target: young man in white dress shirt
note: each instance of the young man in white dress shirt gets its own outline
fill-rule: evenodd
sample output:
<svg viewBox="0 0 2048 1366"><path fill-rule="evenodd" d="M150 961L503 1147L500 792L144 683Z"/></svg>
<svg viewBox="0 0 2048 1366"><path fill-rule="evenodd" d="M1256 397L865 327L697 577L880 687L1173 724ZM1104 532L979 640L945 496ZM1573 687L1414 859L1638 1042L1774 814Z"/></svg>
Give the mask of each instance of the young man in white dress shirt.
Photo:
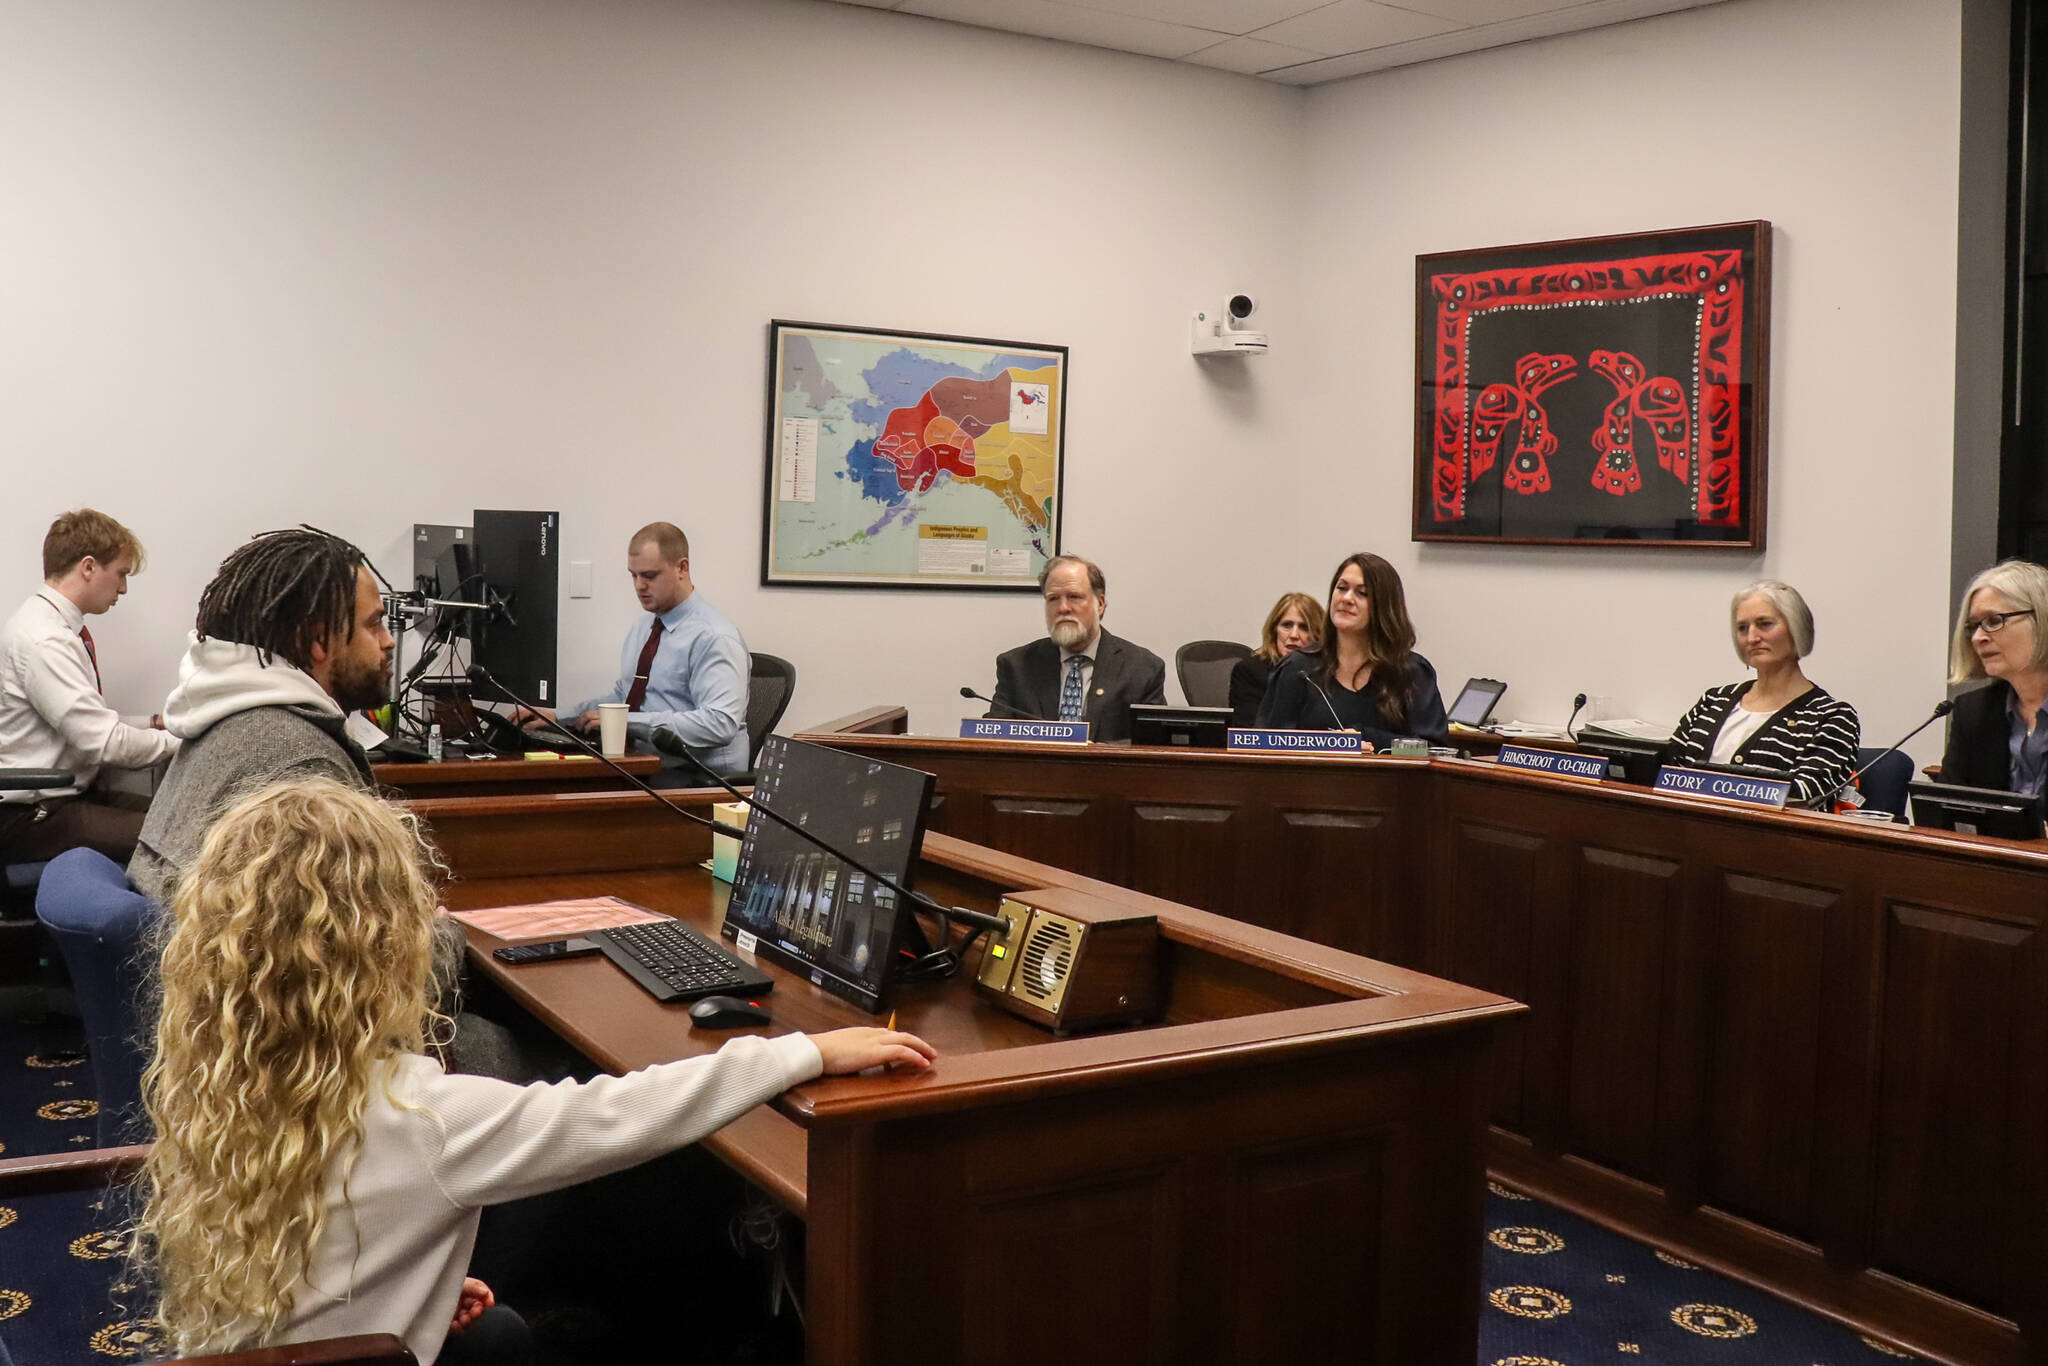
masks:
<svg viewBox="0 0 2048 1366"><path fill-rule="evenodd" d="M43 544L44 587L28 598L0 630L0 767L60 770L70 778L65 785L36 791L0 792L0 864L41 861L72 847L89 846L123 863L129 858L144 818L145 799L127 794L112 797L93 786L104 769L147 769L168 758L179 745L155 717L147 725L125 722L103 699L96 649L85 618L108 612L127 591L129 576L142 568L143 550L134 533L105 513L84 509L62 514L50 527Z"/></svg>

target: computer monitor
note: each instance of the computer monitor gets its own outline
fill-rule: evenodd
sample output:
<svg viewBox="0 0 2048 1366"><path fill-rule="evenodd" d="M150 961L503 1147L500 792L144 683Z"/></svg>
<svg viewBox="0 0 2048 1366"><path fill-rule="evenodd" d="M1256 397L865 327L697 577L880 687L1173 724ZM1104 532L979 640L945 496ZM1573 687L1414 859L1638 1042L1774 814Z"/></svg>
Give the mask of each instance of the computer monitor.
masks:
<svg viewBox="0 0 2048 1366"><path fill-rule="evenodd" d="M1607 758L1610 762L1610 776L1618 776L1629 782L1646 785L1654 784L1666 742L1611 734L1589 734L1582 732L1575 741L1579 749Z"/></svg>
<svg viewBox="0 0 2048 1366"><path fill-rule="evenodd" d="M1130 708L1133 744L1221 749L1226 748L1232 716L1230 707L1179 707L1157 704L1133 704Z"/></svg>
<svg viewBox="0 0 2048 1366"><path fill-rule="evenodd" d="M1448 721L1475 729L1485 728L1495 707L1506 690L1506 684L1498 680L1476 677L1468 680L1449 709Z"/></svg>
<svg viewBox="0 0 2048 1366"><path fill-rule="evenodd" d="M458 545L462 547L466 558L473 543L471 527L437 524L413 524L413 588L428 598L452 598L457 585L444 580L444 565L453 565L452 549Z"/></svg>
<svg viewBox="0 0 2048 1366"><path fill-rule="evenodd" d="M560 537L558 512L480 510L474 511L475 584L463 590L495 605L493 611L472 613L476 663L483 665L506 693L549 707L558 705L557 643ZM488 689L479 685L474 692L480 700L511 700L487 697Z"/></svg>
<svg viewBox="0 0 2048 1366"><path fill-rule="evenodd" d="M873 1013L878 1007L908 909L895 891L756 811L750 811L722 929L727 939L749 932L756 940L754 951L806 975L812 983ZM773 735L764 744L755 775L754 799L903 887L909 887L922 842L934 779L928 773Z"/></svg>
<svg viewBox="0 0 2048 1366"><path fill-rule="evenodd" d="M1915 780L1907 786L1914 825L2019 840L2037 840L2043 837L2043 818L2040 803L2029 795L1994 789L1982 789Z"/></svg>

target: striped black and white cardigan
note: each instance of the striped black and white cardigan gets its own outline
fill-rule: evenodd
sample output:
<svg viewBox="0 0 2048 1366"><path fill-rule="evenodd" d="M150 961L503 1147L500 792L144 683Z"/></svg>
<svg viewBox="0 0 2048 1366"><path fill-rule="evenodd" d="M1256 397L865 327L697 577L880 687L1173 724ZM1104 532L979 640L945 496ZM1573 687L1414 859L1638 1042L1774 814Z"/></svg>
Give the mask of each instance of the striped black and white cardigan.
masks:
<svg viewBox="0 0 2048 1366"><path fill-rule="evenodd" d="M1735 761L1791 774L1795 782L1787 805L1812 805L1833 792L1855 770L1860 737L1860 723L1854 708L1815 686L1779 710L1736 750ZM1665 754L1665 763L1684 765L1709 761L1718 732L1736 704L1754 685L1754 679L1709 689L1680 720Z"/></svg>

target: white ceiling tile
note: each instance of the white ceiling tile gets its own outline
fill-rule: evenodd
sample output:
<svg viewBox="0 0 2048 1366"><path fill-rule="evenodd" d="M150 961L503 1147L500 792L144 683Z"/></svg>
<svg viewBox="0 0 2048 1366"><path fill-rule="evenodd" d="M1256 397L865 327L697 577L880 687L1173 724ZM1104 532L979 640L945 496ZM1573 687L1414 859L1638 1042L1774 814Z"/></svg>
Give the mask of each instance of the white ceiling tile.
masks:
<svg viewBox="0 0 2048 1366"><path fill-rule="evenodd" d="M1465 25L1488 24L1578 8L1586 0L1400 0L1403 7Z"/></svg>
<svg viewBox="0 0 2048 1366"><path fill-rule="evenodd" d="M1580 5L1480 27L1459 29L1390 46L1258 73L1265 79L1281 83L1308 86L1367 73L1565 33L1588 30L1622 22L1720 3L1724 0L1590 0Z"/></svg>
<svg viewBox="0 0 2048 1366"><path fill-rule="evenodd" d="M1218 35L1209 31L1046 0L909 0L898 11L1028 35L1167 58L1179 58L1214 44Z"/></svg>
<svg viewBox="0 0 2048 1366"><path fill-rule="evenodd" d="M1321 7L1332 0L1065 0L1079 6L1200 28L1223 34L1241 34Z"/></svg>
<svg viewBox="0 0 2048 1366"><path fill-rule="evenodd" d="M1317 61L1319 54L1249 38L1231 38L1213 47L1199 51L1182 59L1187 62L1247 74L1257 74L1282 67Z"/></svg>
<svg viewBox="0 0 2048 1366"><path fill-rule="evenodd" d="M1391 45L1455 29L1453 22L1367 0L1338 0L1331 4L1256 31L1252 36L1258 39L1332 56Z"/></svg>

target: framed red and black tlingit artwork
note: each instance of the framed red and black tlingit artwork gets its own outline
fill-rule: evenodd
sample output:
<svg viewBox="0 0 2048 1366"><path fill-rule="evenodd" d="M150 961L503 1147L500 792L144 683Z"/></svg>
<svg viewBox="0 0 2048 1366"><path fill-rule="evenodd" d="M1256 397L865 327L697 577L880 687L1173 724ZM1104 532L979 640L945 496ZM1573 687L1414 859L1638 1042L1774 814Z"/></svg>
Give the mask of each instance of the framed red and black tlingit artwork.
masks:
<svg viewBox="0 0 2048 1366"><path fill-rule="evenodd" d="M1417 379L1413 535L1415 541L1760 548L1764 545L1771 224L1755 222L1424 255L1417 258Z"/></svg>

